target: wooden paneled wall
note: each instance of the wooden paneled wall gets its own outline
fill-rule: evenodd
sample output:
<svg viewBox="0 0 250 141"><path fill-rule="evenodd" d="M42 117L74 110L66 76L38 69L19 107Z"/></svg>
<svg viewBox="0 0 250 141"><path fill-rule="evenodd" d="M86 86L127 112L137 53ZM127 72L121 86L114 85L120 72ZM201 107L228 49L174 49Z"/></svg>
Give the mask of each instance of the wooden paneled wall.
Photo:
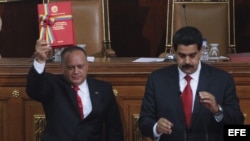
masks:
<svg viewBox="0 0 250 141"><path fill-rule="evenodd" d="M31 100L27 95L25 90L27 73L31 66L33 58L2 58L0 61L0 126L0 141L40 141L40 137L46 123L43 109L41 103ZM124 133L125 141L153 141L151 140L145 140L141 135L137 124L139 116L141 104L148 75L153 71L166 66L173 64L173 62L155 62L141 63L131 62L137 58L125 57L127 58L119 57L115 58L96 58L95 61L90 63L88 75L97 79L111 82L113 86L113 90L120 109L121 117L124 129ZM208 64L226 71L233 75L235 81L237 92L240 102L240 106L245 117L245 124L250 124L250 70L250 62L246 60L243 62L237 62L236 60L231 62L207 62ZM46 66L46 71L57 74L61 72L60 66L60 62L48 62Z"/></svg>
<svg viewBox="0 0 250 141"><path fill-rule="evenodd" d="M109 0L110 12L110 27L112 48L116 51L118 57L150 57L158 56L165 48L165 31L167 8L167 0ZM36 5L43 0L22 0L24 1L14 2L0 3L0 15L3 21L3 28L0 34L0 54L4 57L11 57L15 58L20 57L31 57L34 51L34 45L39 33L38 28ZM250 12L250 1L244 0L235 0L236 35L237 52L250 52L250 47L248 47L248 41L250 38L250 17L248 13Z"/></svg>
<svg viewBox="0 0 250 141"><path fill-rule="evenodd" d="M2 31L0 31L0 54L4 57L15 57L13 58L22 57L29 57L33 55L35 42L38 37L38 21L37 10L36 6L38 2L38 0L22 0L24 1L10 2L6 2L0 3L0 12L2 19L3 24L2 27Z"/></svg>

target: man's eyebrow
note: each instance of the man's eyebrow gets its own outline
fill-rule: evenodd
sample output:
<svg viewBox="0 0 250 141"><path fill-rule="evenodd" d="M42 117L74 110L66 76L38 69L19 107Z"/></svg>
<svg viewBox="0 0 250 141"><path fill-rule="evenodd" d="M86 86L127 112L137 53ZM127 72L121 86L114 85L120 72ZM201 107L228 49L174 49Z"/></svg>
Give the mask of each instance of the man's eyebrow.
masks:
<svg viewBox="0 0 250 141"><path fill-rule="evenodd" d="M179 52L178 53L179 55L183 55L188 56L197 54L197 52L195 52L188 54L183 53Z"/></svg>

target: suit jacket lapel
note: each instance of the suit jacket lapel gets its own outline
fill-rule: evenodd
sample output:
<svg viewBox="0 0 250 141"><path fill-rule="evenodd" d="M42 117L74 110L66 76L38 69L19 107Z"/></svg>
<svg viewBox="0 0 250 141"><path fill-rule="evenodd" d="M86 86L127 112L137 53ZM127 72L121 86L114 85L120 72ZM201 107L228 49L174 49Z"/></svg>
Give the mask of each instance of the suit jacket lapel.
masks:
<svg viewBox="0 0 250 141"><path fill-rule="evenodd" d="M79 115L80 117L80 114L77 102L76 94L72 87L72 85L68 83L62 75L60 75L60 79L62 79L65 83L66 92L63 94L66 94L66 97L69 97L70 102L72 103L75 110Z"/></svg>
<svg viewBox="0 0 250 141"><path fill-rule="evenodd" d="M95 112L97 107L98 107L99 103L100 103L98 99L99 99L101 93L96 85L96 83L92 81L94 80L92 79L87 78L87 81L89 90L90 98L92 106L92 110L90 114L89 115L88 117L87 115L87 119L92 117L94 112Z"/></svg>
<svg viewBox="0 0 250 141"><path fill-rule="evenodd" d="M182 103L181 94L182 94L180 90L179 79L179 77L178 66L176 65L175 69L172 71L170 75L172 79L168 80L172 83L169 84L171 84L170 88L172 88L171 93L172 91L173 96L170 97L175 98L177 98L172 100L176 102L179 104L175 104L178 106L176 106L176 110L179 116L177 117L181 118L182 123L180 124L185 125L185 119Z"/></svg>
<svg viewBox="0 0 250 141"><path fill-rule="evenodd" d="M203 105L200 104L199 99L199 92L202 91L206 91L208 86L209 77L209 73L207 69L206 64L205 66L202 62L201 65L202 63L201 68L199 79L199 80L196 93L196 97L195 99L193 112L191 121L191 125L192 127L192 123L195 122L196 119L197 121L198 113L200 114L202 113L203 115L202 109L204 109Z"/></svg>

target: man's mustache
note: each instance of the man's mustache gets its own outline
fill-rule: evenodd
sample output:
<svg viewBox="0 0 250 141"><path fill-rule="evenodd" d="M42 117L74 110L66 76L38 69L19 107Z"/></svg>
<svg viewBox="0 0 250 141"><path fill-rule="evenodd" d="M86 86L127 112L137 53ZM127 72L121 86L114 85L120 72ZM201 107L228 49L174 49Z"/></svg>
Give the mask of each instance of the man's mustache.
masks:
<svg viewBox="0 0 250 141"><path fill-rule="evenodd" d="M182 68L186 69L190 68L193 68L193 65L187 64L186 64L182 66Z"/></svg>

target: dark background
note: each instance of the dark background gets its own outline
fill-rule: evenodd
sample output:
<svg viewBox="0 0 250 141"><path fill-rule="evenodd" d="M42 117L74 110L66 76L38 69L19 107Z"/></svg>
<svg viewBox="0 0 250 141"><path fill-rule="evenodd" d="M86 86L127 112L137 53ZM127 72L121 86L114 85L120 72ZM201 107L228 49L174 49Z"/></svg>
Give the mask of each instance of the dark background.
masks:
<svg viewBox="0 0 250 141"><path fill-rule="evenodd" d="M118 57L155 57L165 50L165 32L167 9L167 0L109 0L110 18L110 22L111 44L113 49L115 50ZM0 54L4 57L10 57L14 58L25 57L31 57L34 51L35 42L38 38L39 30L38 32L37 9L37 4L42 2L42 0L24 0L17 2L10 2L0 3L0 16L2 17L3 23L2 31L0 33ZM235 0L236 47L238 53L246 52L250 52L249 42L250 38L250 0Z"/></svg>

